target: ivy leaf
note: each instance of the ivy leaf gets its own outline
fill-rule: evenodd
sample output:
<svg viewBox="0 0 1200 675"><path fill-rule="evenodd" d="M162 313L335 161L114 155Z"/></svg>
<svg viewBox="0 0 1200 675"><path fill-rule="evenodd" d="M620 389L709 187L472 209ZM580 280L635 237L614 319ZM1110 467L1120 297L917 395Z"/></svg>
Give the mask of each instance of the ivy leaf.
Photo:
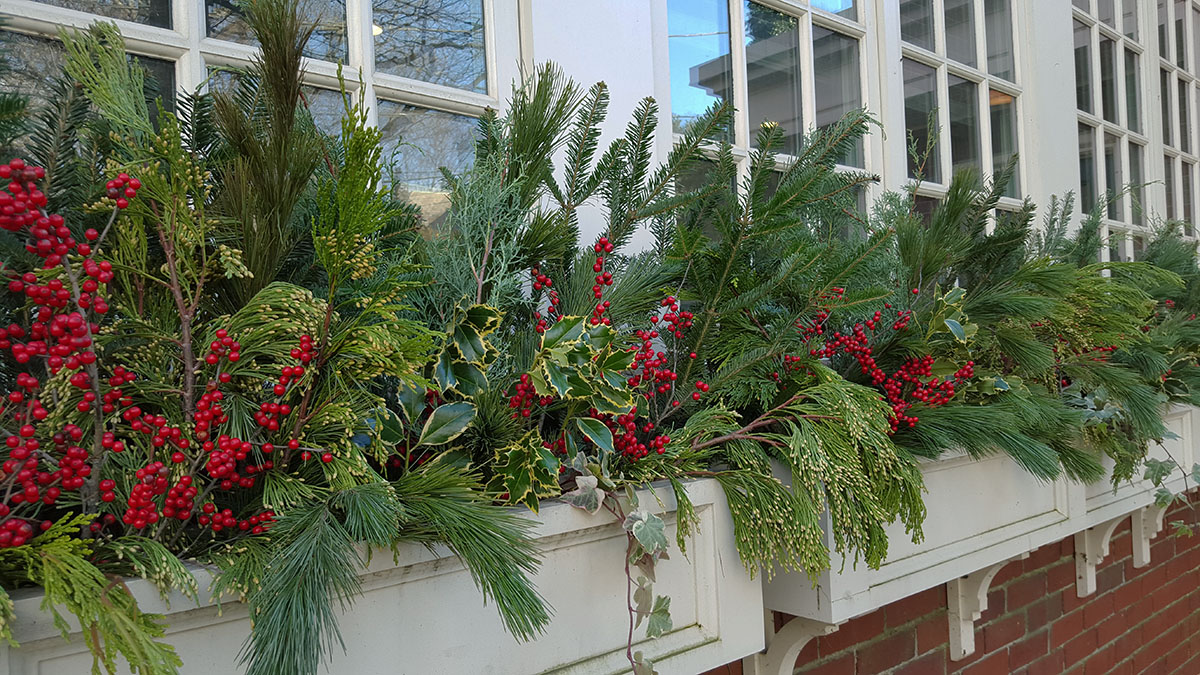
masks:
<svg viewBox="0 0 1200 675"><path fill-rule="evenodd" d="M1152 458L1145 459L1145 469L1144 478L1156 486L1160 486L1167 477L1177 468L1177 464L1172 460L1159 460Z"/></svg>
<svg viewBox="0 0 1200 675"><path fill-rule="evenodd" d="M605 493L598 488L599 480L595 475L582 475L576 478L576 490L562 494L562 499L569 504L594 515L602 508Z"/></svg>
<svg viewBox="0 0 1200 675"><path fill-rule="evenodd" d="M1158 487L1154 493L1156 505L1163 509L1168 506L1175 500L1175 495L1169 490L1163 487Z"/></svg>
<svg viewBox="0 0 1200 675"><path fill-rule="evenodd" d="M651 661L645 659L641 651L634 652L633 671L633 675L659 675L658 671L655 670Z"/></svg>
<svg viewBox="0 0 1200 675"><path fill-rule="evenodd" d="M592 441L601 452L601 457L614 453L613 437L609 428L599 420L589 417L578 417L575 421L578 428L588 439Z"/></svg>
<svg viewBox="0 0 1200 675"><path fill-rule="evenodd" d="M641 509L630 512L622 525L626 531L632 534L647 554L656 556L666 551L668 547L668 542L665 532L665 524L661 517Z"/></svg>
<svg viewBox="0 0 1200 675"><path fill-rule="evenodd" d="M962 325L956 320L947 318L943 321L947 327L961 343L966 341L966 333Z"/></svg>
<svg viewBox="0 0 1200 675"><path fill-rule="evenodd" d="M636 616L635 628L640 626L643 620L650 615L652 611L653 602L652 584L644 577L639 577L637 581L638 585L633 594L634 608Z"/></svg>
<svg viewBox="0 0 1200 675"><path fill-rule="evenodd" d="M653 606L648 618L646 635L650 638L656 638L670 631L673 627L672 620L670 614L670 597L666 596L659 596L655 598Z"/></svg>
<svg viewBox="0 0 1200 675"><path fill-rule="evenodd" d="M1172 535L1178 538L1189 538L1193 536L1194 532L1192 527L1183 521L1179 520L1169 522L1173 530Z"/></svg>
<svg viewBox="0 0 1200 675"><path fill-rule="evenodd" d="M465 402L457 402L442 405L435 409L422 429L419 444L438 445L449 442L461 434L475 417L475 409L472 404Z"/></svg>
<svg viewBox="0 0 1200 675"><path fill-rule="evenodd" d="M1200 485L1200 462L1193 465L1191 473L1192 481L1199 485Z"/></svg>

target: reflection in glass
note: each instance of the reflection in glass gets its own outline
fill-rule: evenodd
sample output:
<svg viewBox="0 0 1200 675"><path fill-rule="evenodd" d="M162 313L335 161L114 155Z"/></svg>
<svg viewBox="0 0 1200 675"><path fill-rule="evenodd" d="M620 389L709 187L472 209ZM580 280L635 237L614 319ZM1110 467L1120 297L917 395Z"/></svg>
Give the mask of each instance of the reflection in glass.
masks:
<svg viewBox="0 0 1200 675"><path fill-rule="evenodd" d="M859 60L858 40L815 25L812 27L815 81L816 125L822 129L837 122L847 113L862 107ZM840 164L863 167L862 143L860 138L852 151L837 160Z"/></svg>
<svg viewBox="0 0 1200 675"><path fill-rule="evenodd" d="M1114 41L1107 37L1102 36L1099 43L1099 62L1100 68L1102 115L1108 122L1118 122L1116 80L1116 46Z"/></svg>
<svg viewBox="0 0 1200 675"><path fill-rule="evenodd" d="M980 148L977 88L977 84L950 74L947 78L948 85L950 136L953 172L969 167L980 168Z"/></svg>
<svg viewBox="0 0 1200 675"><path fill-rule="evenodd" d="M906 58L902 60L904 81L906 140L906 147L911 143L919 153L924 153L928 143L935 140L930 138L929 129L930 119L937 107L936 69ZM908 163L908 175L913 178L919 178L936 183L942 180L939 154L935 145L930 150L929 157L914 157L909 152ZM932 119L936 139L937 120ZM923 160L923 166L919 163Z"/></svg>
<svg viewBox="0 0 1200 675"><path fill-rule="evenodd" d="M799 46L799 23L796 18L747 1L744 8L745 18L748 113L752 145L760 125L766 122L777 123L785 133L781 151L790 154L798 154L803 138L802 100Z"/></svg>
<svg viewBox="0 0 1200 675"><path fill-rule="evenodd" d="M722 0L668 0L668 26L672 119L674 132L680 132L689 122L702 115L712 104L732 99L732 68L727 4Z"/></svg>
<svg viewBox="0 0 1200 675"><path fill-rule="evenodd" d="M1126 36L1137 41L1139 32L1138 5L1139 0L1123 0L1122 4L1123 12L1123 29Z"/></svg>
<svg viewBox="0 0 1200 675"><path fill-rule="evenodd" d="M1082 111L1092 112L1090 41L1090 28L1078 21L1074 21L1074 51L1075 77L1077 108Z"/></svg>
<svg viewBox="0 0 1200 675"><path fill-rule="evenodd" d="M99 15L109 18L165 28L172 28L170 0L36 0L45 4Z"/></svg>
<svg viewBox="0 0 1200 675"><path fill-rule="evenodd" d="M483 0L374 0L373 5L373 27L376 67L378 71L422 81L482 93L487 93L487 67L485 58Z"/></svg>
<svg viewBox="0 0 1200 675"><path fill-rule="evenodd" d="M933 0L900 0L900 12L901 34L903 40L931 51L934 51L934 13Z"/></svg>
<svg viewBox="0 0 1200 675"><path fill-rule="evenodd" d="M1129 154L1129 167L1130 195L1132 210L1132 223L1139 225L1143 225L1144 203L1144 173L1143 169L1144 155L1144 147L1131 142L1128 146Z"/></svg>
<svg viewBox="0 0 1200 675"><path fill-rule="evenodd" d="M922 195L914 195L913 211L920 216L922 221L927 225L930 221L933 213L939 204L939 200L935 198Z"/></svg>
<svg viewBox="0 0 1200 675"><path fill-rule="evenodd" d="M341 122L345 112L345 104L339 91L303 86L301 90L302 96L302 103L311 116L315 127L321 132L334 137L340 137L342 131Z"/></svg>
<svg viewBox="0 0 1200 675"><path fill-rule="evenodd" d="M1011 0L985 0L984 8L985 16L986 41L988 60L987 69L990 74L1015 82Z"/></svg>
<svg viewBox="0 0 1200 675"><path fill-rule="evenodd" d="M383 100L379 100L378 120L385 162L391 162L393 169L393 182L398 196L421 207L423 219L427 225L433 226L441 222L449 208L449 198L444 186L440 167L444 167L457 174L467 170L473 164L477 122L474 118Z"/></svg>
<svg viewBox="0 0 1200 675"><path fill-rule="evenodd" d="M1140 59L1137 53L1127 49L1125 49L1125 89L1127 124L1128 129L1141 132L1140 105L1140 89L1139 85L1140 79Z"/></svg>
<svg viewBox="0 0 1200 675"><path fill-rule="evenodd" d="M1175 57L1176 65L1181 68L1187 68L1186 22L1188 11L1188 0L1176 0L1175 7Z"/></svg>
<svg viewBox="0 0 1200 675"><path fill-rule="evenodd" d="M1116 27L1115 4L1115 0L1098 0L1097 7L1097 14L1099 19L1106 24L1115 28Z"/></svg>
<svg viewBox="0 0 1200 675"><path fill-rule="evenodd" d="M1193 74L1200 74L1200 9L1194 8L1192 12L1193 38L1192 52L1194 61Z"/></svg>
<svg viewBox="0 0 1200 675"><path fill-rule="evenodd" d="M1171 77L1168 71L1162 70L1160 73L1160 100L1162 124L1163 138L1164 143L1168 145L1173 145L1172 136L1171 113Z"/></svg>
<svg viewBox="0 0 1200 675"><path fill-rule="evenodd" d="M1189 93L1189 83L1179 79L1178 84L1178 94L1177 98L1178 106L1180 149L1185 152L1190 152L1191 139L1190 128L1189 102L1190 98Z"/></svg>
<svg viewBox="0 0 1200 675"><path fill-rule="evenodd" d="M1122 206L1119 194L1122 189L1122 178L1120 140L1118 137L1105 133L1104 140L1105 181L1107 211L1107 217L1114 220L1123 220Z"/></svg>
<svg viewBox="0 0 1200 675"><path fill-rule="evenodd" d="M976 52L974 18L974 0L944 0L945 16L946 49L948 58L969 66L976 66Z"/></svg>
<svg viewBox="0 0 1200 675"><path fill-rule="evenodd" d="M990 90L989 95L993 172L998 173L1011 159L1017 152L1016 99L1010 95L996 90ZM1016 198L1020 196L1019 164L1014 170L1012 177L1002 193L1006 196Z"/></svg>
<svg viewBox="0 0 1200 675"><path fill-rule="evenodd" d="M1175 183L1174 158L1170 156L1164 156L1164 183L1166 195L1166 212L1167 218L1172 220L1176 218L1175 200Z"/></svg>
<svg viewBox="0 0 1200 675"><path fill-rule="evenodd" d="M1079 197L1081 212L1090 214L1096 206L1096 200L1095 133L1091 126L1079 123L1079 132L1080 193Z"/></svg>
<svg viewBox="0 0 1200 675"><path fill-rule="evenodd" d="M1086 12L1090 12L1089 0L1073 0L1073 5L1080 8Z"/></svg>
<svg viewBox="0 0 1200 675"><path fill-rule="evenodd" d="M1133 261L1139 261L1143 259L1145 248L1145 238L1141 235L1133 235L1131 245L1132 250L1131 259Z"/></svg>
<svg viewBox="0 0 1200 675"><path fill-rule="evenodd" d="M302 2L300 6L306 21L316 22L317 26L304 50L304 55L310 58L332 62L347 60L346 8L345 0L329 0L323 3ZM257 42L242 14L241 4L236 0L205 0L207 20L207 36L257 46Z"/></svg>
<svg viewBox="0 0 1200 675"><path fill-rule="evenodd" d="M1169 58L1169 20L1168 15L1167 0L1157 0L1158 41L1160 57L1165 58Z"/></svg>
<svg viewBox="0 0 1200 675"><path fill-rule="evenodd" d="M1193 216L1193 199L1192 195L1193 189L1193 165L1186 161L1181 164L1181 177L1182 217L1184 221L1190 226Z"/></svg>
<svg viewBox="0 0 1200 675"><path fill-rule="evenodd" d="M811 6L815 9L822 10L828 12L853 20L857 20L857 0L812 0Z"/></svg>

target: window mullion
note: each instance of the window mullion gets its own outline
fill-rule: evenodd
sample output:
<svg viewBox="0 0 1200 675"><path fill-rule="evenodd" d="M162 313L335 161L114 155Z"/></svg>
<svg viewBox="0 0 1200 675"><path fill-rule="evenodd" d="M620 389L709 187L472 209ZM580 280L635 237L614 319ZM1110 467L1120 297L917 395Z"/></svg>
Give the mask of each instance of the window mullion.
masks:
<svg viewBox="0 0 1200 675"><path fill-rule="evenodd" d="M373 82L374 78L374 44L372 8L371 0L346 0L347 18L347 40L349 67L350 72L346 74L347 79L361 79L362 94L367 110L368 124L378 125L378 112Z"/></svg>
<svg viewBox="0 0 1200 675"><path fill-rule="evenodd" d="M812 23L812 12L804 12L798 19L799 27L798 38L801 42L798 51L800 59L801 89L803 124L805 131L817 128L817 111L815 77L815 62ZM860 55L860 66L862 60Z"/></svg>
<svg viewBox="0 0 1200 675"><path fill-rule="evenodd" d="M749 149L751 133L749 127L748 104L747 62L745 50L745 25L742 0L728 0L731 63L733 72L734 110L734 146Z"/></svg>

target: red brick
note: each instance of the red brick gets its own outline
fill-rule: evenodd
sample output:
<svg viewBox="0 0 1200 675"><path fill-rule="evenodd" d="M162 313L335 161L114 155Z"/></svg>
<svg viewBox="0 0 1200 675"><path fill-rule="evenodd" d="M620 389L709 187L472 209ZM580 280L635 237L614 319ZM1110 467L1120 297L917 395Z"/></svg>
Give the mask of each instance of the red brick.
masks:
<svg viewBox="0 0 1200 675"><path fill-rule="evenodd" d="M905 662L915 656L915 637L911 629L880 640L856 650L857 658L857 672L866 675L875 675Z"/></svg>
<svg viewBox="0 0 1200 675"><path fill-rule="evenodd" d="M1108 675L1113 669L1115 657L1112 649L1102 649L1088 657L1084 664L1084 671L1085 675Z"/></svg>
<svg viewBox="0 0 1200 675"><path fill-rule="evenodd" d="M1046 584L1046 578L1044 574L1036 574L1015 581L1006 588L1006 600L1008 607L1012 610L1030 605L1045 598L1047 589Z"/></svg>
<svg viewBox="0 0 1200 675"><path fill-rule="evenodd" d="M1169 652L1166 656L1165 661L1165 666L1169 672L1178 672L1181 667L1192 655L1189 644L1185 642Z"/></svg>
<svg viewBox="0 0 1200 675"><path fill-rule="evenodd" d="M944 613L929 618L916 626L917 652L921 654L948 643L948 620Z"/></svg>
<svg viewBox="0 0 1200 675"><path fill-rule="evenodd" d="M1013 615L985 626L983 630L985 651L990 652L995 651L1021 638L1026 632L1024 616L1018 615Z"/></svg>
<svg viewBox="0 0 1200 675"><path fill-rule="evenodd" d="M1070 613L1094 600L1095 594L1090 595L1080 598L1075 587L1062 590L1062 607L1064 613Z"/></svg>
<svg viewBox="0 0 1200 675"><path fill-rule="evenodd" d="M1047 656L1032 663L1027 670L1028 675L1061 675L1064 671L1064 659L1062 651L1056 651L1051 653Z"/></svg>
<svg viewBox="0 0 1200 675"><path fill-rule="evenodd" d="M1110 541L1110 547L1109 554L1105 559L1104 563L1109 564L1115 564L1120 563L1126 558L1132 556L1132 537L1127 526L1128 520L1125 520L1114 533Z"/></svg>
<svg viewBox="0 0 1200 675"><path fill-rule="evenodd" d="M1051 625L1051 649L1056 649L1081 633L1084 627L1083 618L1083 614L1080 610L1073 613L1066 615Z"/></svg>
<svg viewBox="0 0 1200 675"><path fill-rule="evenodd" d="M1075 568L1073 559L1061 562L1047 569L1046 573L1047 583L1047 587L1050 591L1062 589L1075 585Z"/></svg>
<svg viewBox="0 0 1200 675"><path fill-rule="evenodd" d="M1128 581L1114 591L1114 606L1119 609L1130 606L1145 596L1142 593L1140 582L1135 581Z"/></svg>
<svg viewBox="0 0 1200 675"><path fill-rule="evenodd" d="M943 651L939 650L913 660L909 662L892 672L892 675L945 675L947 668L947 654Z"/></svg>
<svg viewBox="0 0 1200 675"><path fill-rule="evenodd" d="M1131 660L1126 660L1114 666L1108 675L1134 675L1133 664Z"/></svg>
<svg viewBox="0 0 1200 675"><path fill-rule="evenodd" d="M901 625L923 617L946 608L946 585L940 585L888 605L885 610L886 616L886 623L889 628Z"/></svg>
<svg viewBox="0 0 1200 675"><path fill-rule="evenodd" d="M1049 630L1041 630L1009 646L1009 666L1014 669L1019 668L1043 656L1048 654Z"/></svg>
<svg viewBox="0 0 1200 675"><path fill-rule="evenodd" d="M1123 572L1123 566L1112 566L1097 570L1096 577L1097 593L1101 594L1109 592L1121 585L1124 581Z"/></svg>
<svg viewBox="0 0 1200 675"><path fill-rule="evenodd" d="M1011 675L1011 670L1009 666L1008 655L1007 650L1002 650L989 655L985 658L961 671L961 675Z"/></svg>
<svg viewBox="0 0 1200 675"><path fill-rule="evenodd" d="M1150 617L1152 613L1152 603L1150 598L1146 597L1145 598L1126 609L1123 613L1129 626L1132 628L1140 624Z"/></svg>
<svg viewBox="0 0 1200 675"><path fill-rule="evenodd" d="M1004 589L1000 588L993 588L988 592L987 597L988 608L982 613L978 623L984 623L990 621L1006 613L1007 613Z"/></svg>
<svg viewBox="0 0 1200 675"><path fill-rule="evenodd" d="M1123 635L1116 640L1114 644L1115 658L1118 660L1124 659L1132 655L1138 649L1143 645L1138 631L1134 630Z"/></svg>
<svg viewBox="0 0 1200 675"><path fill-rule="evenodd" d="M855 657L853 653L848 653L832 660L823 662L819 664L811 666L797 672L806 675L856 675L855 670Z"/></svg>
<svg viewBox="0 0 1200 675"><path fill-rule="evenodd" d="M797 659L796 664L805 664L814 662L819 659L818 650L818 644L816 640L809 640L804 646L800 652Z"/></svg>
<svg viewBox="0 0 1200 675"><path fill-rule="evenodd" d="M1107 593L1096 597L1084 607L1084 621L1086 625L1097 625L1113 615L1114 607L1114 598L1112 593Z"/></svg>
<svg viewBox="0 0 1200 675"><path fill-rule="evenodd" d="M1091 629L1084 632L1079 635L1065 644L1063 649L1066 666L1070 668L1082 663L1092 654L1097 650L1097 635L1095 630Z"/></svg>
<svg viewBox="0 0 1200 675"><path fill-rule="evenodd" d="M1009 562L1002 567L993 579L991 583L992 587L999 587L1020 576L1023 572L1023 566L1017 562Z"/></svg>
<svg viewBox="0 0 1200 675"><path fill-rule="evenodd" d="M1029 557L1023 561L1023 568L1026 573L1037 571L1045 572L1043 569L1058 561L1062 557L1061 548L1057 543L1041 547L1031 552Z"/></svg>
<svg viewBox="0 0 1200 675"><path fill-rule="evenodd" d="M1121 615L1118 613L1101 622L1096 626L1097 634L1097 641L1099 645L1103 646L1115 640L1126 632L1129 628Z"/></svg>
<svg viewBox="0 0 1200 675"><path fill-rule="evenodd" d="M876 611L854 619L841 626L839 630L828 636L818 637L819 651L823 656L829 656L861 642L867 641L881 634L885 626L885 615L883 611Z"/></svg>

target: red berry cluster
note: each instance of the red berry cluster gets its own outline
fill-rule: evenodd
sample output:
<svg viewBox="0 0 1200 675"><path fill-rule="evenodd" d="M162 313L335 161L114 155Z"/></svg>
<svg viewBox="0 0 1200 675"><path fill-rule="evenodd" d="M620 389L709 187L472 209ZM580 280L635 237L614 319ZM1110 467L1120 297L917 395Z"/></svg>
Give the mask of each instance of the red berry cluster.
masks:
<svg viewBox="0 0 1200 675"><path fill-rule="evenodd" d="M531 416L535 404L545 407L555 400L550 396L539 396L533 384L528 373L523 373L514 387L514 393L509 400L509 407L515 409L512 415L513 418L523 417L527 418Z"/></svg>
<svg viewBox="0 0 1200 675"><path fill-rule="evenodd" d="M556 290L552 289L553 283L549 276L542 273L539 267L535 266L530 270L534 280L533 285L534 291L547 290L549 304L547 308L547 315L543 318L540 311L535 310L534 317L537 321L535 329L539 334L544 333L549 326L549 320L559 321L563 318L559 306L561 302Z"/></svg>
<svg viewBox="0 0 1200 675"><path fill-rule="evenodd" d="M660 455L665 453L665 447L670 441L670 437L662 434L648 435L655 430L655 425L648 421L639 426L637 414L638 410L635 405L629 413L621 415L601 414L594 409L589 409L589 415L605 424L613 435L614 449L624 457L632 461L636 461L647 456L652 452ZM639 437L639 432L646 435L645 438Z"/></svg>
<svg viewBox="0 0 1200 675"><path fill-rule="evenodd" d="M117 178L107 182L106 187L106 192L108 197L115 200L115 204L118 209L126 209L129 205L129 199L135 198L139 189L141 188L141 182L135 178L131 178L127 173L120 173Z"/></svg>
<svg viewBox="0 0 1200 675"><path fill-rule="evenodd" d="M615 248L606 237L601 237L593 247L593 251L597 254L592 270L596 273L595 282L592 288L594 298L598 301L592 312L590 323L594 325L611 325L611 320L603 315L611 306L610 302L602 299L604 287L613 285L613 277L611 272L605 270L605 253L611 253Z"/></svg>
<svg viewBox="0 0 1200 675"><path fill-rule="evenodd" d="M219 511L213 503L209 502L204 504L202 508L203 513L196 519L200 525L209 527L215 534L224 530L238 530L255 534L260 534L266 531L276 515L273 511L268 510L243 520L240 520L234 516L232 510L227 508Z"/></svg>
<svg viewBox="0 0 1200 675"><path fill-rule="evenodd" d="M932 368L935 362L933 356L925 356L907 360L898 371L887 379L882 385L893 412L890 422L893 433L903 424L912 427L919 421L918 417L906 413L917 402L933 407L944 405L954 397L958 385L974 376L974 362L970 361L947 379L933 378L926 381L921 380L932 375ZM911 385L906 397L905 391Z"/></svg>

